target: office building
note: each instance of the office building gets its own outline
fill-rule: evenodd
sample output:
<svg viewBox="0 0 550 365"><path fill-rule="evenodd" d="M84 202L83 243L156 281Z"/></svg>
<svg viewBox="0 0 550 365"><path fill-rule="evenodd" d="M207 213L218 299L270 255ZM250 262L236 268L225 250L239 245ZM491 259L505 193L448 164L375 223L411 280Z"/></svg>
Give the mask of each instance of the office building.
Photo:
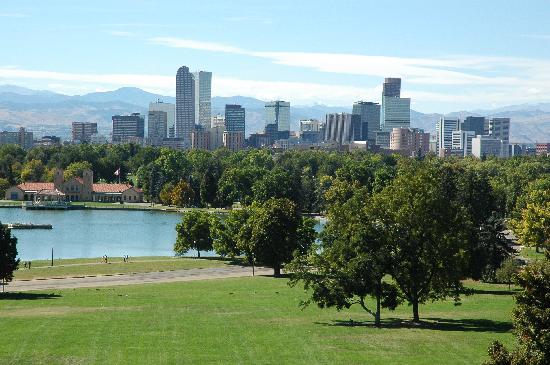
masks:
<svg viewBox="0 0 550 365"><path fill-rule="evenodd" d="M194 102L195 123L207 128L210 126L211 118L211 91L212 73L204 71L193 72L194 83L195 87Z"/></svg>
<svg viewBox="0 0 550 365"><path fill-rule="evenodd" d="M248 145L251 147L257 148L261 148L269 146L273 143L273 140L270 135L269 135L265 133L252 133L249 137L248 141Z"/></svg>
<svg viewBox="0 0 550 365"><path fill-rule="evenodd" d="M55 146L61 146L61 138L56 136L42 136L42 137L36 140L34 140L34 142L33 146L42 146L46 147Z"/></svg>
<svg viewBox="0 0 550 365"><path fill-rule="evenodd" d="M352 114L348 113L331 113L326 115L326 125L324 141L328 141L335 142L341 145L346 145L350 144L353 140Z"/></svg>
<svg viewBox="0 0 550 365"><path fill-rule="evenodd" d="M97 123L73 122L72 123L72 143L87 143L91 142L91 136L98 133Z"/></svg>
<svg viewBox="0 0 550 365"><path fill-rule="evenodd" d="M484 128L485 135L493 136L493 138L502 140L509 143L510 127L510 118L486 118Z"/></svg>
<svg viewBox="0 0 550 365"><path fill-rule="evenodd" d="M391 97L400 97L401 85L401 79L399 78L385 78L385 81L383 85L383 91L382 95L384 96Z"/></svg>
<svg viewBox="0 0 550 365"><path fill-rule="evenodd" d="M452 141L453 131L459 130L460 121L456 117L455 119L447 118L442 117L437 123L436 128L437 143L438 145L438 151L448 149L452 149Z"/></svg>
<svg viewBox="0 0 550 365"><path fill-rule="evenodd" d="M550 143L537 143L535 149L536 152L534 153L538 156L546 156L550 155Z"/></svg>
<svg viewBox="0 0 550 365"><path fill-rule="evenodd" d="M354 128L354 140L359 141L369 140L374 142L376 139L376 132L380 130L380 104L371 102L358 101L353 104L352 113L354 121L353 120Z"/></svg>
<svg viewBox="0 0 550 365"><path fill-rule="evenodd" d="M485 133L485 117L479 117L468 116L466 119L460 122L460 130L463 131L473 131L475 136L476 135L484 135Z"/></svg>
<svg viewBox="0 0 550 365"><path fill-rule="evenodd" d="M381 143L385 143L380 147L389 148L389 139L393 128L410 128L410 98L401 98L401 79L397 78L386 78L383 85L382 100L382 104L380 110L380 123L379 130L387 133L377 135L375 129L371 134L371 138L373 137Z"/></svg>
<svg viewBox="0 0 550 365"><path fill-rule="evenodd" d="M195 83L193 75L189 71L189 67L183 66L178 69L176 77L176 112L175 137L183 139L185 148L191 148L191 133L193 132L195 124Z"/></svg>
<svg viewBox="0 0 550 365"><path fill-rule="evenodd" d="M163 139L167 137L167 130L168 122L167 113L164 111L152 111L150 110L148 114L148 144L155 146L160 146Z"/></svg>
<svg viewBox="0 0 550 365"><path fill-rule="evenodd" d="M290 103L283 101L273 101L265 103L266 119L266 130L270 124L276 126L275 130L281 132L286 132L290 131Z"/></svg>
<svg viewBox="0 0 550 365"><path fill-rule="evenodd" d="M476 135L474 131L468 130L452 130L452 139L451 150L456 151L454 155L460 155L466 157L472 155L472 140Z"/></svg>
<svg viewBox="0 0 550 365"><path fill-rule="evenodd" d="M241 150L244 146L244 132L238 131L225 131L223 134L223 146L228 149L232 151L236 151Z"/></svg>
<svg viewBox="0 0 550 365"><path fill-rule="evenodd" d="M167 136L173 138L175 131L175 104L171 103L166 103L160 100L156 101L158 102L153 102L149 104L149 111L159 111L166 112L167 116Z"/></svg>
<svg viewBox="0 0 550 365"><path fill-rule="evenodd" d="M13 132L8 131L4 131L0 132L0 145L13 144L17 144L22 148L26 150L32 148L34 144L33 132L28 132L24 127L20 127L17 131Z"/></svg>
<svg viewBox="0 0 550 365"><path fill-rule="evenodd" d="M508 157L509 150L509 146L507 141L501 140L488 135L478 135L472 139L472 154L476 157L481 158L493 156L498 157Z"/></svg>
<svg viewBox="0 0 550 365"><path fill-rule="evenodd" d="M425 133L422 129L412 128L394 128L390 135L390 150L398 151L407 156L423 156L429 152L429 147L430 133Z"/></svg>
<svg viewBox="0 0 550 365"><path fill-rule="evenodd" d="M195 129L192 133L192 144L191 148L194 149L200 149L209 150L210 148L210 131L199 127L200 128L195 128Z"/></svg>
<svg viewBox="0 0 550 365"><path fill-rule="evenodd" d="M212 117L211 119L211 123L210 127L212 128L216 127L221 126L225 127L225 118L223 115L219 114L217 115Z"/></svg>
<svg viewBox="0 0 550 365"><path fill-rule="evenodd" d="M225 125L221 124L223 125L218 125L211 127L210 132L210 148L211 150L215 150L223 146L223 135L225 131Z"/></svg>
<svg viewBox="0 0 550 365"><path fill-rule="evenodd" d="M113 128L112 133L112 143L142 143L144 136L144 118L138 113L133 113L130 115L124 115L126 116L116 115L112 117L112 124Z"/></svg>
<svg viewBox="0 0 550 365"><path fill-rule="evenodd" d="M318 120L314 119L304 119L306 120L301 120L299 121L300 127L300 132L304 132L309 131L318 132L320 129L320 123Z"/></svg>
<svg viewBox="0 0 550 365"><path fill-rule="evenodd" d="M228 132L241 132L245 136L245 109L240 105L233 104L225 105L225 130Z"/></svg>

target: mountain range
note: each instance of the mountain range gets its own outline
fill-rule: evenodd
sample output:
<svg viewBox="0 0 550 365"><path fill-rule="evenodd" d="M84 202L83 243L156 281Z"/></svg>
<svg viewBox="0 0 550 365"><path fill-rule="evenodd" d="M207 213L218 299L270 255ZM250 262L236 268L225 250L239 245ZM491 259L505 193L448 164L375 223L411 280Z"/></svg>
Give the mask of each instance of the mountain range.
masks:
<svg viewBox="0 0 550 365"><path fill-rule="evenodd" d="M149 103L158 100L175 103L174 97L150 93L138 88L126 87L112 91L91 93L83 95L70 96L49 91L35 90L13 85L0 85L0 130L13 130L22 125L40 136L51 134L60 136L64 139L70 138L70 126L72 121L82 121L97 122L100 133L108 135L111 129L111 115L138 112L146 115ZM483 116L492 117L511 117L511 141L529 143L550 141L550 103L540 103L505 106L496 109L461 111L446 114L447 117ZM246 108L246 129L248 134L264 130L264 101L244 96L212 97L212 114L223 114L225 104L239 104ZM311 106L291 105L291 129L298 130L298 120L310 118L324 120L325 114L335 112L351 112L351 106L332 107L320 104ZM434 113L428 114L412 110L411 115L411 126L421 128L429 132L434 132L436 122L443 114Z"/></svg>

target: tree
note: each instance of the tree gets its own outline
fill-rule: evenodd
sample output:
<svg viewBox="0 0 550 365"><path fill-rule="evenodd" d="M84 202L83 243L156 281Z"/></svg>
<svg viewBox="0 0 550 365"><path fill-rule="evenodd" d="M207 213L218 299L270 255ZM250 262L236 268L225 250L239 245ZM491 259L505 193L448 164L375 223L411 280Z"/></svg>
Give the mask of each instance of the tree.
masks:
<svg viewBox="0 0 550 365"><path fill-rule="evenodd" d="M166 205L170 205L172 204L172 200L174 187L171 183L165 183L160 192L159 197L161 202Z"/></svg>
<svg viewBox="0 0 550 365"><path fill-rule="evenodd" d="M16 247L17 243L17 238L11 235L11 230L6 227L0 222L0 278L2 281L2 291L4 291L4 287L6 282L10 282L13 278L13 273L18 267L20 261L17 257L18 252Z"/></svg>
<svg viewBox="0 0 550 365"><path fill-rule="evenodd" d="M251 215L251 208L244 208L246 209L233 210L226 215L223 219L214 220L212 229L214 241L213 244L214 249L219 255L233 258L243 254L249 259L249 263L253 265L253 256L248 243L251 235L251 227L248 221Z"/></svg>
<svg viewBox="0 0 550 365"><path fill-rule="evenodd" d="M429 300L440 300L452 295L458 303L460 293L466 291L461 282L467 263L466 251L469 228L469 222L463 209L455 200L449 199L440 169L417 161L410 161L401 171L398 177L379 193L373 195L373 208L377 215L377 220L390 244L390 272L405 299L412 305L414 322L419 322L419 305Z"/></svg>
<svg viewBox="0 0 550 365"><path fill-rule="evenodd" d="M194 197L194 192L190 184L186 180L182 179L175 186L173 190L172 197L172 203L177 206L184 207L188 207L192 205Z"/></svg>
<svg viewBox="0 0 550 365"><path fill-rule="evenodd" d="M3 199L6 191L11 185L8 180L9 179L1 178L0 179L0 199Z"/></svg>
<svg viewBox="0 0 550 365"><path fill-rule="evenodd" d="M74 162L72 163L68 166L67 167L64 172L64 180L68 180L74 177L82 177L83 175L83 171L86 170L92 170L93 168L91 163L87 161L80 161L78 162Z"/></svg>
<svg viewBox="0 0 550 365"><path fill-rule="evenodd" d="M517 346L511 353L500 343L496 341L492 344L488 351L491 358L485 365L545 365L550 363L550 300L547 299L550 292L550 260L547 258L543 260L535 260L524 268L517 276L517 283L523 290L516 298L517 305L513 312L514 331L517 339Z"/></svg>
<svg viewBox="0 0 550 365"><path fill-rule="evenodd" d="M274 268L274 276L279 278L283 264L290 262L295 252L303 254L308 251L314 241L315 237L314 223L312 219L302 217L298 209L296 204L286 198L278 199L271 198L263 204L254 207L248 223L251 228L251 232L247 251L251 253L258 262Z"/></svg>
<svg viewBox="0 0 550 365"><path fill-rule="evenodd" d="M46 171L45 167L42 162L43 161L37 160L32 160L25 163L22 168L21 173L21 180L25 182L38 182L43 180L44 175Z"/></svg>
<svg viewBox="0 0 550 365"><path fill-rule="evenodd" d="M212 221L217 218L206 212L197 210L193 210L184 214L181 223L177 224L176 228L177 234L177 239L173 250L179 255L187 253L191 249L197 250L197 257L200 258L200 251L207 251L212 250L213 246L212 231L211 233Z"/></svg>
<svg viewBox="0 0 550 365"><path fill-rule="evenodd" d="M520 212L520 218L512 221L512 228L517 235L521 244L532 247L536 247L538 253L541 247L549 248L550 244L550 188L550 180L548 178L538 182L535 186L541 186L541 189L534 189L528 192L526 199L525 207Z"/></svg>
<svg viewBox="0 0 550 365"><path fill-rule="evenodd" d="M470 245L472 251L470 255L470 266L469 271L474 279L484 278L482 279L490 282L495 280L495 275L497 270L506 260L511 258L514 251L511 240L502 232L506 229L504 220L493 215L483 224L476 230L477 234L472 238L476 241Z"/></svg>
<svg viewBox="0 0 550 365"><path fill-rule="evenodd" d="M291 277L290 286L302 282L306 290L311 290L311 298L301 304L307 305L312 301L322 308L335 306L338 310L357 304L374 317L376 326L381 326L381 308L395 309L399 303L398 290L392 283L384 281L384 277L390 270L389 246L373 212L365 190L359 189L353 198L349 200L342 206L334 206L329 210L328 221L321 234L322 245L313 245L308 253L295 258L289 266ZM366 302L368 296L376 298L376 309L369 308Z"/></svg>
<svg viewBox="0 0 550 365"><path fill-rule="evenodd" d="M518 261L512 257L503 261L501 266L496 271L495 277L498 282L508 284L509 291L511 289L511 285L515 278L515 277L519 270L520 265L516 262Z"/></svg>

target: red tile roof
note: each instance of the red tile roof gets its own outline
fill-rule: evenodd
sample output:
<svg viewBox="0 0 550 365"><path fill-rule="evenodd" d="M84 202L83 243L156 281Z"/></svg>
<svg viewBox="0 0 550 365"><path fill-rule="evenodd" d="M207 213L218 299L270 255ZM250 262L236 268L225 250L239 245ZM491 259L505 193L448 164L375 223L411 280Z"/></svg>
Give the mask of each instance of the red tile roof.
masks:
<svg viewBox="0 0 550 365"><path fill-rule="evenodd" d="M54 183L42 182L28 182L17 185L17 187L24 191L38 191L46 189L51 190L55 189L54 188Z"/></svg>
<svg viewBox="0 0 550 365"><path fill-rule="evenodd" d="M132 188L132 186L128 184L114 184L100 183L96 183L98 184L93 184L93 190L94 192L105 193L121 193L131 188Z"/></svg>

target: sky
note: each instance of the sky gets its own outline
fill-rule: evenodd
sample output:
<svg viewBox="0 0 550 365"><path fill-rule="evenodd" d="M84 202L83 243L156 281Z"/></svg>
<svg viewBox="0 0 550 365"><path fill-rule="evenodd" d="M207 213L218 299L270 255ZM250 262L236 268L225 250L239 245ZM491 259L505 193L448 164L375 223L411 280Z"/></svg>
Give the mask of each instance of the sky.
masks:
<svg viewBox="0 0 550 365"><path fill-rule="evenodd" d="M402 77L402 97L412 97L412 107L418 111L445 113L460 110L486 109L524 103L550 102L550 0L483 0L439 1L425 0L362 1L288 0L177 1L113 0L107 1L19 0L0 2L0 84L10 84L74 95L131 86L166 95L175 95L175 75L179 66L186 65L192 70L204 70L213 72L212 96L250 96L265 100L282 99L297 105L323 104L333 106L349 106L356 100L379 102L384 77Z"/></svg>

